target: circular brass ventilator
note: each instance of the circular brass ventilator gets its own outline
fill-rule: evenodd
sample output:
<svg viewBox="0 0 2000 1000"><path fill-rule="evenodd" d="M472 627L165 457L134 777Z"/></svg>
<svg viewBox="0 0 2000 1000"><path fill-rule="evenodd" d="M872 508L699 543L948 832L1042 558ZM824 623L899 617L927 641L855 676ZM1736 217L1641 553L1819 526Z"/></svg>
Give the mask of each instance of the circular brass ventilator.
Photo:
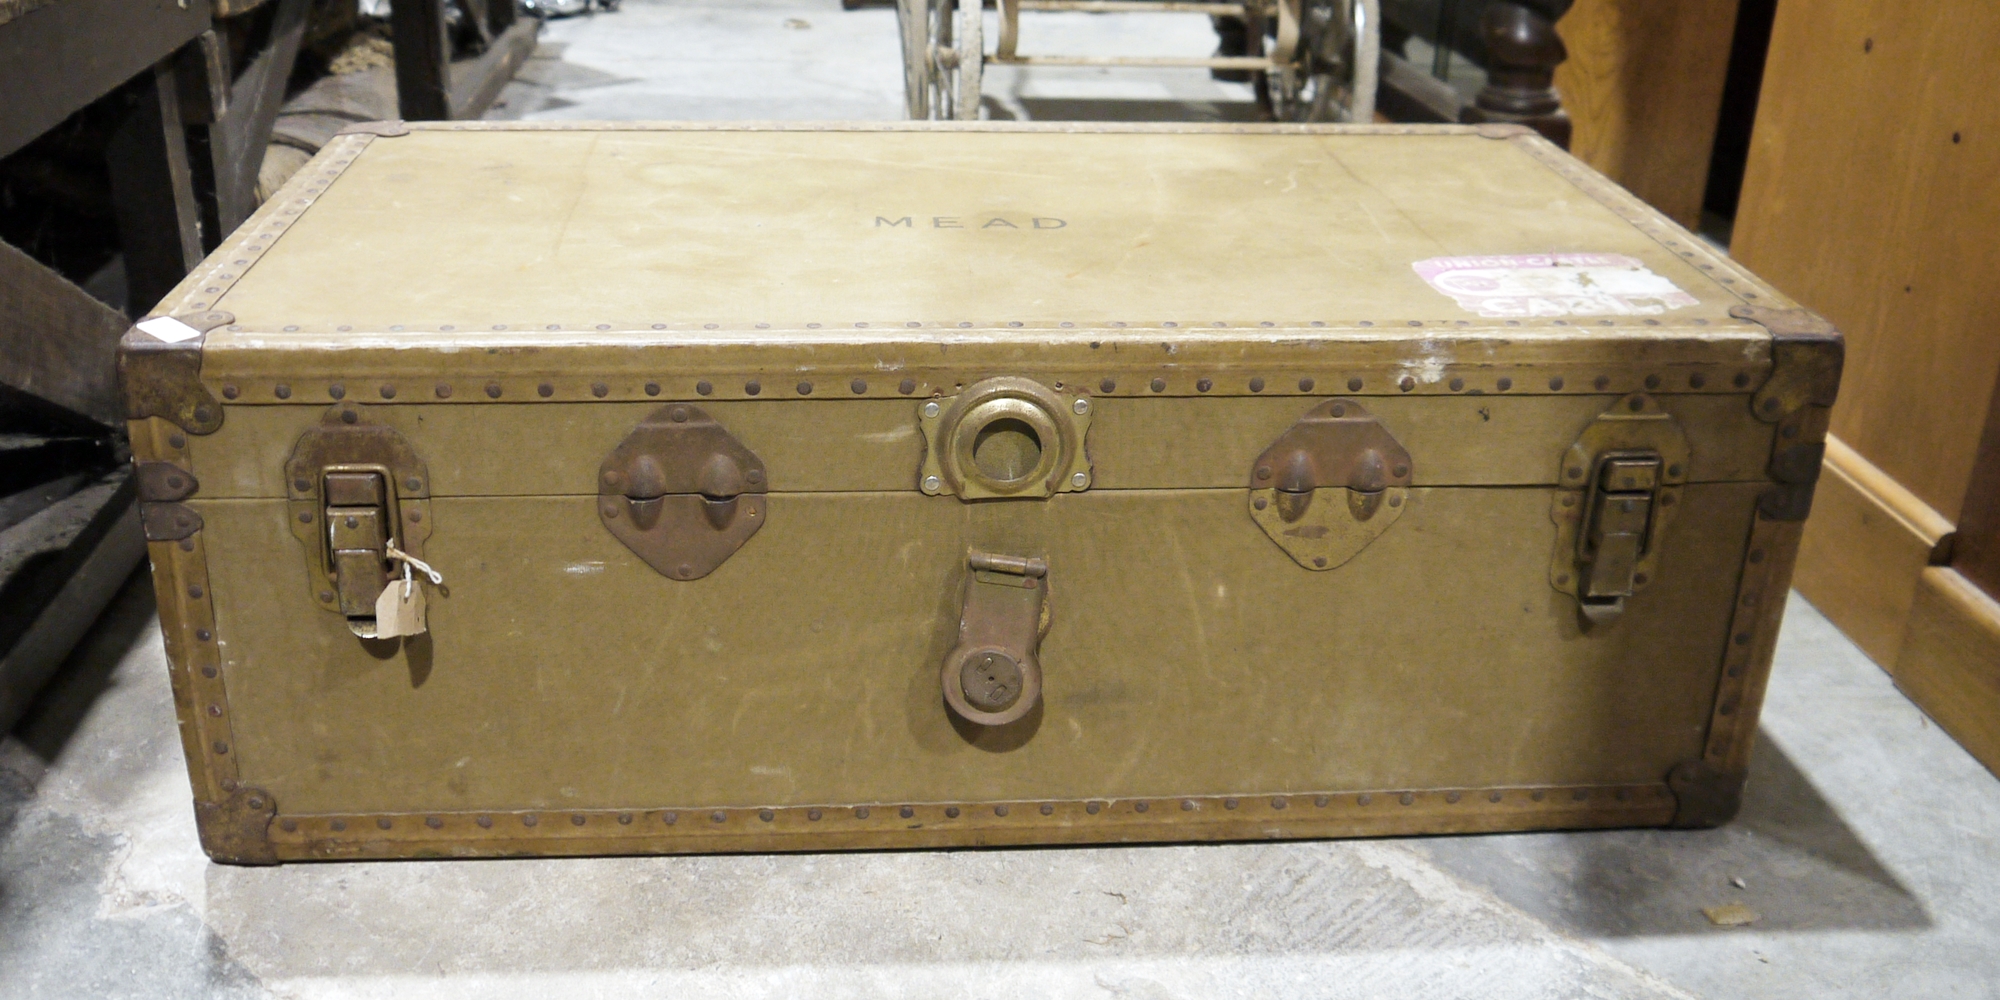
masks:
<svg viewBox="0 0 2000 1000"><path fill-rule="evenodd" d="M964 499L1046 496L1088 488L1092 472L1083 446L1093 406L1089 398L1050 388L1025 377L996 377L976 383L957 395L919 403L919 420L928 445L919 475L920 487L928 494L952 494Z"/></svg>

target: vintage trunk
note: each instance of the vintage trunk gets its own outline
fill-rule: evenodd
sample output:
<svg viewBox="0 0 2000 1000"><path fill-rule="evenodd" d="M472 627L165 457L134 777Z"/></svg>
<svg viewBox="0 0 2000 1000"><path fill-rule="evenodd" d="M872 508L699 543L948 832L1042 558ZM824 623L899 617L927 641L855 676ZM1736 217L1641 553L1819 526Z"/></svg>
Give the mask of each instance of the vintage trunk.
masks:
<svg viewBox="0 0 2000 1000"><path fill-rule="evenodd" d="M1516 127L389 124L341 135L126 338L121 361L166 645L204 845L222 861L1175 841L1717 823L1735 811L1839 369L1839 335L1718 253L1540 138ZM442 576L405 575L395 545Z"/></svg>

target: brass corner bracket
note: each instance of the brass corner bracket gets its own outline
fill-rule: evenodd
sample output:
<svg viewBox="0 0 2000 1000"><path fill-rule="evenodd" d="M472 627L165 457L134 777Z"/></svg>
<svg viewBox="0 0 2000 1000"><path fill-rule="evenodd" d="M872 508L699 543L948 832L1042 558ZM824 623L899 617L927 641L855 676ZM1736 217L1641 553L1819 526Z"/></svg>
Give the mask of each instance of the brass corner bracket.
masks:
<svg viewBox="0 0 2000 1000"><path fill-rule="evenodd" d="M277 808L274 798L265 790L239 785L220 802L195 801L199 837L204 850L216 862L243 865L276 865L279 860L269 835L269 828L275 817Z"/></svg>

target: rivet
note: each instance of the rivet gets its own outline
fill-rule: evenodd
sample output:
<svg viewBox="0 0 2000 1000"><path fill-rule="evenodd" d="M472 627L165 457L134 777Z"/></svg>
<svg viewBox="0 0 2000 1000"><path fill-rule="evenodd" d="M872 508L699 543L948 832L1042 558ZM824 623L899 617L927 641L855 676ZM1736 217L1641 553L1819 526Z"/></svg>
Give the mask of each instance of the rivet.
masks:
<svg viewBox="0 0 2000 1000"><path fill-rule="evenodd" d="M1399 495L1397 496L1392 496L1388 501L1389 506L1393 508L1402 506L1403 498Z"/></svg>
<svg viewBox="0 0 2000 1000"><path fill-rule="evenodd" d="M1351 392L1358 392L1364 387L1364 380L1359 377L1351 377L1347 383L1347 389Z"/></svg>
<svg viewBox="0 0 2000 1000"><path fill-rule="evenodd" d="M1282 797L1273 797L1270 801L1271 808L1275 810L1282 810L1286 808L1288 804L1287 800Z"/></svg>
<svg viewBox="0 0 2000 1000"><path fill-rule="evenodd" d="M586 822L586 817L581 814L572 814L570 818L573 825L578 826L583 826Z"/></svg>
<svg viewBox="0 0 2000 1000"><path fill-rule="evenodd" d="M1488 796L1488 801L1495 803L1501 802L1504 794L1500 791L1496 790L1490 792Z"/></svg>
<svg viewBox="0 0 2000 1000"><path fill-rule="evenodd" d="M1749 643L1752 637L1749 632L1738 632L1733 637L1733 642L1737 645L1741 646Z"/></svg>
<svg viewBox="0 0 2000 1000"><path fill-rule="evenodd" d="M225 384L222 388L222 393L225 399L233 400L239 397L240 391L236 385L232 384Z"/></svg>
<svg viewBox="0 0 2000 1000"><path fill-rule="evenodd" d="M502 386L498 383L491 382L485 385L484 390L485 394L490 398L498 399L502 394Z"/></svg>
<svg viewBox="0 0 2000 1000"><path fill-rule="evenodd" d="M769 822L773 821L775 815L773 810L767 809L762 809L758 813L760 821Z"/></svg>
<svg viewBox="0 0 2000 1000"><path fill-rule="evenodd" d="M644 392L649 396L658 396L661 390L660 384L656 382L647 382L644 386Z"/></svg>
<svg viewBox="0 0 2000 1000"><path fill-rule="evenodd" d="M1750 377L1748 373L1740 372L1733 377L1732 382L1735 387L1740 388L1747 387L1750 381Z"/></svg>
<svg viewBox="0 0 2000 1000"><path fill-rule="evenodd" d="M1447 793L1446 798L1446 802L1455 804L1460 801L1462 797L1461 793L1457 791L1452 791Z"/></svg>
<svg viewBox="0 0 2000 1000"><path fill-rule="evenodd" d="M212 640L212 633L207 629L197 629L195 633L197 639L204 642Z"/></svg>
<svg viewBox="0 0 2000 1000"><path fill-rule="evenodd" d="M538 817L533 814L523 815L521 820L523 825L529 827L535 827L538 823Z"/></svg>
<svg viewBox="0 0 2000 1000"><path fill-rule="evenodd" d="M194 549L194 543L192 538L187 538L179 541L178 546L183 552L192 552Z"/></svg>
<svg viewBox="0 0 2000 1000"><path fill-rule="evenodd" d="M356 424L358 421L358 413L353 410L350 409L341 411L340 418L343 423L350 424Z"/></svg>
<svg viewBox="0 0 2000 1000"><path fill-rule="evenodd" d="M440 829L443 824L442 818L435 816L430 816L425 819L426 825L432 829Z"/></svg>
<svg viewBox="0 0 2000 1000"><path fill-rule="evenodd" d="M1399 800L1401 805L1408 806L1414 803L1414 795L1409 792L1405 792L1400 795Z"/></svg>
<svg viewBox="0 0 2000 1000"><path fill-rule="evenodd" d="M1197 380L1196 385L1197 391L1204 393L1209 392L1213 386L1212 380L1208 378L1202 378Z"/></svg>
<svg viewBox="0 0 2000 1000"><path fill-rule="evenodd" d="M1101 807L1099 803L1095 802L1090 802L1086 804L1085 810L1088 814L1095 815L1100 811Z"/></svg>
<svg viewBox="0 0 2000 1000"><path fill-rule="evenodd" d="M1163 378L1157 378L1152 379L1149 386L1151 390L1156 393L1163 392L1167 387L1167 381Z"/></svg>
<svg viewBox="0 0 2000 1000"><path fill-rule="evenodd" d="M396 396L397 390L394 385L386 384L380 386L378 391L382 398L387 399L391 399Z"/></svg>
<svg viewBox="0 0 2000 1000"><path fill-rule="evenodd" d="M628 825L632 823L634 816L630 813L622 813L617 816L617 822L623 825Z"/></svg>
<svg viewBox="0 0 2000 1000"><path fill-rule="evenodd" d="M1313 560L1315 568L1325 568L1327 565L1327 559L1324 557L1315 557Z"/></svg>
<svg viewBox="0 0 2000 1000"><path fill-rule="evenodd" d="M448 398L452 395L453 390L449 384L440 383L435 386L434 391L436 397L441 399Z"/></svg>
<svg viewBox="0 0 2000 1000"><path fill-rule="evenodd" d="M1392 473L1394 477L1399 479L1406 477L1409 473L1409 467L1405 464L1400 463L1393 467Z"/></svg>
<svg viewBox="0 0 2000 1000"><path fill-rule="evenodd" d="M1253 509L1260 510L1265 510L1269 503L1263 498L1260 497L1253 500Z"/></svg>
<svg viewBox="0 0 2000 1000"><path fill-rule="evenodd" d="M403 485L408 491L420 491L423 485L420 479L413 477L406 480Z"/></svg>
<svg viewBox="0 0 2000 1000"><path fill-rule="evenodd" d="M822 812L819 808L808 809L807 815L808 821L819 821L822 817Z"/></svg>
<svg viewBox="0 0 2000 1000"><path fill-rule="evenodd" d="M753 396L761 394L761 384L757 381L753 380L745 383L745 390L746 394Z"/></svg>
<svg viewBox="0 0 2000 1000"><path fill-rule="evenodd" d="M552 383L544 382L537 385L537 390L538 395L544 398L552 397L554 390Z"/></svg>
<svg viewBox="0 0 2000 1000"><path fill-rule="evenodd" d="M1599 390L1604 390L1609 386L1610 380L1608 376L1600 375L1593 380L1594 387Z"/></svg>
<svg viewBox="0 0 2000 1000"><path fill-rule="evenodd" d="M1689 377L1689 383L1692 388L1700 389L1705 386L1706 382L1705 374L1700 373L1692 373Z"/></svg>
<svg viewBox="0 0 2000 1000"><path fill-rule="evenodd" d="M1567 574L1559 574L1556 579L1557 586L1567 586L1570 581L1570 576Z"/></svg>
<svg viewBox="0 0 2000 1000"><path fill-rule="evenodd" d="M1299 391L1304 392L1311 392L1316 384L1314 379L1309 377L1305 378L1301 378L1298 382Z"/></svg>
<svg viewBox="0 0 2000 1000"><path fill-rule="evenodd" d="M490 816L486 815L480 815L475 818L475 824L482 828L491 828L492 824L492 820Z"/></svg>
<svg viewBox="0 0 2000 1000"><path fill-rule="evenodd" d="M813 384L808 381L802 381L796 384L796 390L799 395L808 395L812 393L813 389Z"/></svg>
<svg viewBox="0 0 2000 1000"><path fill-rule="evenodd" d="M906 395L912 394L916 388L916 381L911 378L905 378L900 381L898 388L899 393Z"/></svg>
<svg viewBox="0 0 2000 1000"><path fill-rule="evenodd" d="M1100 381L1099 386L1100 393L1108 394L1113 393L1116 389L1116 383L1113 379L1105 378Z"/></svg>
<svg viewBox="0 0 2000 1000"><path fill-rule="evenodd" d="M726 821L726 814L722 811L717 810L711 813L710 817L711 822L719 824Z"/></svg>
<svg viewBox="0 0 2000 1000"><path fill-rule="evenodd" d="M608 386L602 382L593 382L591 386L591 391L594 397L603 398L608 394Z"/></svg>
<svg viewBox="0 0 2000 1000"><path fill-rule="evenodd" d="M691 578L693 575L693 568L691 564L683 563L676 567L676 574L683 578Z"/></svg>
<svg viewBox="0 0 2000 1000"><path fill-rule="evenodd" d="M325 603L331 603L334 599L334 594L329 591L321 591L318 598ZM306 517L309 521L309 516Z"/></svg>
<svg viewBox="0 0 2000 1000"><path fill-rule="evenodd" d="M1236 798L1226 798L1224 801L1224 807L1228 810L1234 810L1238 808L1240 803Z"/></svg>
<svg viewBox="0 0 2000 1000"><path fill-rule="evenodd" d="M664 812L662 816L663 823L670 826L676 824L678 819L678 813L673 811Z"/></svg>
<svg viewBox="0 0 2000 1000"><path fill-rule="evenodd" d="M1778 411L1782 405L1779 399L1774 397L1765 400L1762 407L1765 412L1774 413Z"/></svg>
<svg viewBox="0 0 2000 1000"><path fill-rule="evenodd" d="M1366 806L1372 804L1372 795L1365 793L1357 796L1357 805Z"/></svg>
<svg viewBox="0 0 2000 1000"><path fill-rule="evenodd" d="M1054 806L1049 803L1042 803L1039 808L1039 812L1045 816L1052 815L1054 811Z"/></svg>
<svg viewBox="0 0 2000 1000"><path fill-rule="evenodd" d="M1398 381L1399 389L1404 392L1411 392L1416 386L1416 382L1414 378L1410 376L1405 376Z"/></svg>
<svg viewBox="0 0 2000 1000"><path fill-rule="evenodd" d="M941 481L939 477L935 475L926 475L922 481L922 487L925 492L930 493L937 493L941 488Z"/></svg>
<svg viewBox="0 0 2000 1000"><path fill-rule="evenodd" d="M207 709L208 715L212 717L220 717L223 713L221 707L215 704L210 704Z"/></svg>
<svg viewBox="0 0 2000 1000"><path fill-rule="evenodd" d="M1496 386L1498 390L1503 392L1511 390L1513 383L1511 378L1503 377L1497 380Z"/></svg>
<svg viewBox="0 0 2000 1000"><path fill-rule="evenodd" d="M1073 488L1082 489L1088 484L1088 473L1079 471L1072 474L1070 482Z"/></svg>
<svg viewBox="0 0 2000 1000"><path fill-rule="evenodd" d="M858 395L866 393L868 388L867 384L863 379L855 378L850 383L850 388L851 392Z"/></svg>
<svg viewBox="0 0 2000 1000"><path fill-rule="evenodd" d="M935 418L939 416L941 412L941 405L936 401L926 401L921 408L922 415L926 418Z"/></svg>
<svg viewBox="0 0 2000 1000"><path fill-rule="evenodd" d="M1531 798L1533 801L1540 802L1544 800L1546 796L1546 791L1538 789L1531 792Z"/></svg>
<svg viewBox="0 0 2000 1000"><path fill-rule="evenodd" d="M676 406L670 409L669 414L670 420L674 422L685 422L689 417L689 412L687 408L683 406Z"/></svg>
<svg viewBox="0 0 2000 1000"><path fill-rule="evenodd" d="M295 832L297 829L297 822L289 817L280 821L280 827L286 832Z"/></svg>
<svg viewBox="0 0 2000 1000"><path fill-rule="evenodd" d="M1272 476L1272 469L1268 466L1259 466L1255 471L1256 478L1261 481L1270 479Z"/></svg>
<svg viewBox="0 0 2000 1000"><path fill-rule="evenodd" d="M1579 467L1571 467L1566 470L1566 475L1571 479L1580 478L1583 474L1583 470Z"/></svg>
<svg viewBox="0 0 2000 1000"><path fill-rule="evenodd" d="M864 806L862 807L857 807L854 811L855 818L860 819L867 819L870 815L870 809Z"/></svg>
<svg viewBox="0 0 2000 1000"><path fill-rule="evenodd" d="M1646 388L1650 390L1659 388L1662 380L1658 374L1650 374L1645 377L1644 382Z"/></svg>
<svg viewBox="0 0 2000 1000"><path fill-rule="evenodd" d="M376 824L379 829L388 830L392 828L394 822L388 817L380 817L376 820Z"/></svg>
<svg viewBox="0 0 2000 1000"><path fill-rule="evenodd" d="M1465 384L1463 378L1455 377L1449 380L1448 387L1454 392L1462 390Z"/></svg>
<svg viewBox="0 0 2000 1000"><path fill-rule="evenodd" d="M1323 808L1329 804L1329 797L1325 795L1319 795L1314 797L1314 806Z"/></svg>
<svg viewBox="0 0 2000 1000"><path fill-rule="evenodd" d="M1249 380L1248 387L1253 393L1262 392L1265 386L1264 378L1258 377L1254 377Z"/></svg>
<svg viewBox="0 0 2000 1000"><path fill-rule="evenodd" d="M1196 804L1191 800L1183 800L1180 805L1181 811L1192 811L1196 808Z"/></svg>
<svg viewBox="0 0 2000 1000"><path fill-rule="evenodd" d="M1564 387L1565 381L1561 376L1549 378L1548 386L1551 391L1559 391Z"/></svg>
<svg viewBox="0 0 2000 1000"><path fill-rule="evenodd" d="M713 390L712 384L705 380L697 382L695 387L696 391L699 395L706 396L710 395Z"/></svg>
<svg viewBox="0 0 2000 1000"><path fill-rule="evenodd" d="M960 816L960 809L956 806L951 806L946 808L945 813L946 817L954 819Z"/></svg>
<svg viewBox="0 0 2000 1000"><path fill-rule="evenodd" d="M1079 415L1084 415L1090 412L1091 405L1089 400L1084 398L1078 398L1072 405L1073 412Z"/></svg>
<svg viewBox="0 0 2000 1000"><path fill-rule="evenodd" d="M904 819L909 819L913 817L914 811L912 807L908 806L902 806L899 810L900 817Z"/></svg>
<svg viewBox="0 0 2000 1000"><path fill-rule="evenodd" d="M343 398L345 394L345 389L343 385L339 384L333 384L328 387L328 394L330 398L338 400Z"/></svg>
<svg viewBox="0 0 2000 1000"><path fill-rule="evenodd" d="M190 585L187 589L189 597L195 599L200 599L203 595L203 589L198 585Z"/></svg>
<svg viewBox="0 0 2000 1000"><path fill-rule="evenodd" d="M347 825L343 819L334 819L329 824L329 828L335 832L340 832L345 830Z"/></svg>

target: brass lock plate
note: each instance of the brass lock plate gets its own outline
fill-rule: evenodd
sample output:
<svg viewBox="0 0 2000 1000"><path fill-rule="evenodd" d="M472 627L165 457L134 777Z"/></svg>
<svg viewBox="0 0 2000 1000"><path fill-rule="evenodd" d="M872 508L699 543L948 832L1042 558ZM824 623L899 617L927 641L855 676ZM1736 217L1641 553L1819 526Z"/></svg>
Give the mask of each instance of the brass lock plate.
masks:
<svg viewBox="0 0 2000 1000"><path fill-rule="evenodd" d="M975 552L968 555L958 642L942 663L941 682L945 703L954 714L976 725L1000 726L1025 718L1041 700L1042 672L1036 651L1049 626L1047 564L1043 559Z"/></svg>
<svg viewBox="0 0 2000 1000"><path fill-rule="evenodd" d="M762 461L701 409L676 402L650 413L601 463L598 478L598 514L606 529L656 571L672 580L697 580L713 572L755 534L766 520L767 473Z"/></svg>
<svg viewBox="0 0 2000 1000"><path fill-rule="evenodd" d="M371 421L361 406L347 401L329 408L318 424L302 435L286 462L288 522L305 551L308 579L315 605L346 617L351 632L368 639L375 635L375 604L393 569L386 554L387 542L420 559L431 530L429 472L405 437L394 429Z"/></svg>
<svg viewBox="0 0 2000 1000"><path fill-rule="evenodd" d="M1689 467L1690 451L1685 432L1652 395L1637 393L1623 397L1592 421L1564 454L1550 513L1558 532L1551 561L1550 582L1555 589L1578 599L1580 612L1588 623L1609 623L1622 614L1626 600L1657 579L1662 537L1678 508Z"/></svg>
<svg viewBox="0 0 2000 1000"><path fill-rule="evenodd" d="M1406 506L1414 470L1410 454L1378 420L1353 400L1332 399L1313 408L1273 442L1253 463L1250 475L1250 518L1301 567L1316 571L1330 570L1350 560L1397 521Z"/></svg>
<svg viewBox="0 0 2000 1000"><path fill-rule="evenodd" d="M919 424L927 443L918 475L919 488L929 495L953 495L963 499L1036 498L1088 489L1092 470L1084 447L1094 405L1088 397L1017 377L994 377L974 384L957 395L923 401L918 407Z"/></svg>

